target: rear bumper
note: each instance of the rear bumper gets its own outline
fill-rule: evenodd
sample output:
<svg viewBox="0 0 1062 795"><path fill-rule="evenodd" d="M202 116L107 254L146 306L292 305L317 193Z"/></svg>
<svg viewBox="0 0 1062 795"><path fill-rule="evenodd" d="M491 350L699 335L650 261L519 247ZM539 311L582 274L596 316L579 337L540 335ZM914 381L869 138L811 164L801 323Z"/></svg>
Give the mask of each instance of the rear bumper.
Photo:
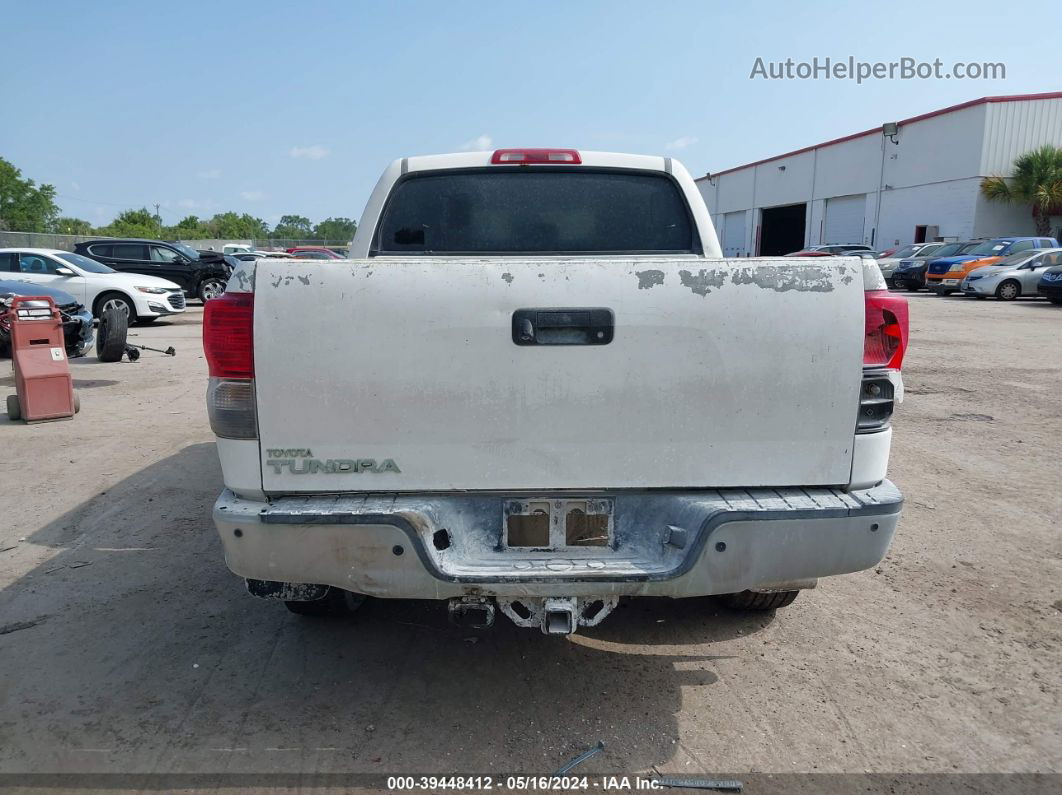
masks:
<svg viewBox="0 0 1062 795"><path fill-rule="evenodd" d="M614 503L614 538L612 547L577 547L553 551L504 549L501 538L505 499L502 495L293 497L266 503L242 499L227 490L218 498L213 514L231 571L246 578L284 582L324 584L379 597L443 599L459 596L598 596L631 595L687 597L769 588L790 582L853 572L872 567L883 558L895 532L903 497L888 480L874 488L846 493L835 489L776 489L657 493L619 493L607 495ZM437 531L444 531L449 546L440 550L435 542Z"/></svg>

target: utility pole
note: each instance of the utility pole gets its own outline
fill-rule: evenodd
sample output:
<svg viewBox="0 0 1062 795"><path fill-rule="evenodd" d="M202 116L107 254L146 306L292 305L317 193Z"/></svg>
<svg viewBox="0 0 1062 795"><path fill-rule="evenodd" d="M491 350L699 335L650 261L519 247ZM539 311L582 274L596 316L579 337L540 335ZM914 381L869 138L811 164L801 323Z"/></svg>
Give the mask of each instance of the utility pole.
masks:
<svg viewBox="0 0 1062 795"><path fill-rule="evenodd" d="M162 236L162 232L161 217L159 213L160 204L155 202L154 206L156 211L156 217L158 232L159 240Z"/></svg>

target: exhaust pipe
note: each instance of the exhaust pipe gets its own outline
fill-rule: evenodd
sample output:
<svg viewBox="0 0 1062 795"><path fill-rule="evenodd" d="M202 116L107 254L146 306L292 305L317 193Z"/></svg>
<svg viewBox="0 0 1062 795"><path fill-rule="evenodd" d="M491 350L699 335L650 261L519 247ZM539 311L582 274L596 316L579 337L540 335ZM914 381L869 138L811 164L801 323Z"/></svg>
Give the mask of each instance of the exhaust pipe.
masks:
<svg viewBox="0 0 1062 795"><path fill-rule="evenodd" d="M487 629L493 626L495 618L495 605L493 601L485 597L466 596L452 598L448 603L448 613L450 622L455 625L467 629Z"/></svg>
<svg viewBox="0 0 1062 795"><path fill-rule="evenodd" d="M544 602L542 625L542 631L548 635L568 635L574 633L578 625L578 616L576 600L572 598L547 598Z"/></svg>

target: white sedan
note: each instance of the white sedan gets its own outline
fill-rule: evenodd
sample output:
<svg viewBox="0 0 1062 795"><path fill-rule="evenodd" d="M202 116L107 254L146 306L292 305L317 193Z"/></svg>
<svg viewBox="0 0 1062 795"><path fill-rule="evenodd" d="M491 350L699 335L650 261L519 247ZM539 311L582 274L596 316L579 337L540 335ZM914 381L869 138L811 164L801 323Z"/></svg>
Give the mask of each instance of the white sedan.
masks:
<svg viewBox="0 0 1062 795"><path fill-rule="evenodd" d="M127 315L130 323L147 323L161 317L186 311L183 290L175 283L155 276L119 272L90 258L63 250L28 248L0 248L0 277L35 284L58 288L73 295L98 318L107 308L113 308Z"/></svg>

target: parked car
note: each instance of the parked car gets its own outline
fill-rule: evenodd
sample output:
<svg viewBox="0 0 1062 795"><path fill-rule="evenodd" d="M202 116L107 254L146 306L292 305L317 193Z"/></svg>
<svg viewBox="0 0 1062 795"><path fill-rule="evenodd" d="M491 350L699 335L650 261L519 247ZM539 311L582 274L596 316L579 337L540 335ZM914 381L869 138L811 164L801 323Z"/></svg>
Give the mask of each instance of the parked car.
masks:
<svg viewBox="0 0 1062 795"><path fill-rule="evenodd" d="M1046 268L1062 265L1062 248L1026 251L1008 256L996 263L977 268L965 276L961 283L961 289L964 294L980 298L993 296L1001 300L1013 300L1023 295L1030 296L1037 296L1037 289Z"/></svg>
<svg viewBox="0 0 1062 795"><path fill-rule="evenodd" d="M149 323L161 317L185 311L185 295L176 283L155 276L119 272L87 256L62 250L5 248L0 250L0 276L17 281L57 288L74 296L80 304L90 308L92 316L99 318L106 309L113 308L127 316L129 323Z"/></svg>
<svg viewBox="0 0 1062 795"><path fill-rule="evenodd" d="M808 246L801 250L784 255L787 256L834 256L841 255L852 252L864 252L873 253L873 248L862 244L824 244L818 245Z"/></svg>
<svg viewBox="0 0 1062 795"><path fill-rule="evenodd" d="M897 248L889 254L882 254L876 259L882 273L890 287L894 286L893 279L893 274L896 268L902 260L919 258L926 259L947 244L942 242L931 242L910 244Z"/></svg>
<svg viewBox="0 0 1062 795"><path fill-rule="evenodd" d="M10 299L17 296L46 296L52 298L62 317L66 353L68 357L76 357L84 355L93 342L93 317L91 312L73 295L63 290L50 286L9 279L12 274L0 272L0 355L6 356L10 354L10 329L3 317ZM0 253L0 269L11 254Z"/></svg>
<svg viewBox="0 0 1062 795"><path fill-rule="evenodd" d="M1052 303L1058 305L1062 304L1062 267L1051 267L1044 271L1037 285L1037 292Z"/></svg>
<svg viewBox="0 0 1062 795"><path fill-rule="evenodd" d="M157 240L139 239L99 239L82 242L75 245L75 252L91 258L123 273L136 273L160 277L178 285L188 297L194 297L204 302L211 300L224 292L230 270L224 260L202 258L196 250L182 243L169 243ZM224 256L215 252L209 253L218 257Z"/></svg>
<svg viewBox="0 0 1062 795"><path fill-rule="evenodd" d="M893 285L900 288L904 288L911 292L917 291L926 286L925 276L930 263L935 262L939 259L960 255L981 245L982 240L973 240L945 244L926 257L917 256L901 260L896 266L892 273Z"/></svg>
<svg viewBox="0 0 1062 795"><path fill-rule="evenodd" d="M962 255L933 259L926 271L926 287L938 295L946 296L961 289L961 281L968 271L964 266L969 262L980 261L977 267L990 264L1010 255L1033 249L1045 249L1059 247L1059 242L1053 238L1037 237L1002 237L985 240Z"/></svg>
<svg viewBox="0 0 1062 795"><path fill-rule="evenodd" d="M240 265L227 293L205 307L203 342L210 375L207 402L225 484L213 514L229 566L256 596L282 601L300 615L348 611L369 596L446 600L457 623L490 625L497 609L521 626L563 635L605 619L621 596L724 597L733 608L761 610L786 606L817 578L874 567L888 549L903 499L886 477L894 402L903 394L900 368L908 336L908 301L888 291L875 261L840 256L807 262L724 259L702 195L683 165L671 158L569 150L501 150L403 159L391 163L374 189L344 267L322 268L296 289L288 286L305 263L264 260ZM350 289L356 277L357 305L336 298ZM380 267L389 258L412 258L406 267ZM646 387L631 389L632 371Z"/></svg>
<svg viewBox="0 0 1062 795"><path fill-rule="evenodd" d="M287 252L300 259L343 259L343 257L330 249L323 247L294 247L287 249Z"/></svg>

